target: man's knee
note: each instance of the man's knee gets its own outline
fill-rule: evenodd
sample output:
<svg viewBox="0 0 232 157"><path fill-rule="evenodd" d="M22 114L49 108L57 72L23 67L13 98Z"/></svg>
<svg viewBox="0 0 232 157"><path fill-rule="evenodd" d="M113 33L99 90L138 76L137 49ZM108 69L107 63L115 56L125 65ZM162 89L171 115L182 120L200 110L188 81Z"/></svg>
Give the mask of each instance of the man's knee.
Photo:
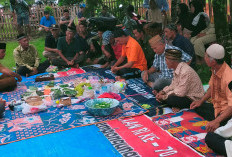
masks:
<svg viewBox="0 0 232 157"><path fill-rule="evenodd" d="M0 91L2 92L6 91L10 91L15 90L13 89L17 86L17 82L15 78L13 77L6 77L0 80Z"/></svg>
<svg viewBox="0 0 232 157"><path fill-rule="evenodd" d="M170 85L171 83L171 78L170 80L168 79L159 79L155 80L153 87L154 90L160 91L161 90L165 87Z"/></svg>
<svg viewBox="0 0 232 157"><path fill-rule="evenodd" d="M28 74L32 72L33 71L29 70L26 66L19 66L16 72L20 75L25 76L27 75L25 74Z"/></svg>
<svg viewBox="0 0 232 157"><path fill-rule="evenodd" d="M204 45L203 41L201 40L203 39L198 38L200 39L196 39L194 43L194 45Z"/></svg>
<svg viewBox="0 0 232 157"><path fill-rule="evenodd" d="M207 145L211 145L214 134L213 132L208 132L205 137L205 141Z"/></svg>
<svg viewBox="0 0 232 157"><path fill-rule="evenodd" d="M49 58L51 56L51 52L47 51L43 51L43 55L45 58Z"/></svg>

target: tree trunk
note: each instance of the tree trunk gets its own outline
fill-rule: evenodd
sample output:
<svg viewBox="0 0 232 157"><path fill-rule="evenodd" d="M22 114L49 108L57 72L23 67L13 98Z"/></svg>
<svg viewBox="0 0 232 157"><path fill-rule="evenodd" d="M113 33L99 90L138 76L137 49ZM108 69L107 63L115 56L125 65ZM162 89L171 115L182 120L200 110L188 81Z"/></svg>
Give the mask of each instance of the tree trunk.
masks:
<svg viewBox="0 0 232 157"><path fill-rule="evenodd" d="M231 43L231 38L229 30L229 26L227 20L227 14L226 10L227 10L226 6L227 2L226 1L228 0L213 0L213 9L214 17L215 29L217 41L220 44L224 46L225 50L225 60L229 66L230 64L231 66L231 56L230 51L231 53L230 41Z"/></svg>
<svg viewBox="0 0 232 157"><path fill-rule="evenodd" d="M176 22L177 18L177 8L176 10L177 4L177 0L172 0L171 3L171 20L174 24Z"/></svg>

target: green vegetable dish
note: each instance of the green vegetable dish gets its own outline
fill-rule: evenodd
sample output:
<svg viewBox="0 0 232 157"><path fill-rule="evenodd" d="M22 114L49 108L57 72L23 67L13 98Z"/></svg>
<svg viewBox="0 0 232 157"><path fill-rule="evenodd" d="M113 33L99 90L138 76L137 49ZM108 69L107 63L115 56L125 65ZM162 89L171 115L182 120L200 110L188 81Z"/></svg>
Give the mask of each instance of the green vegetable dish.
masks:
<svg viewBox="0 0 232 157"><path fill-rule="evenodd" d="M62 88L69 87L69 85L67 84L61 84L60 87Z"/></svg>
<svg viewBox="0 0 232 157"><path fill-rule="evenodd" d="M99 102L101 103L96 103L94 106L94 108L100 108L98 109L103 108L110 108L110 103L104 102Z"/></svg>

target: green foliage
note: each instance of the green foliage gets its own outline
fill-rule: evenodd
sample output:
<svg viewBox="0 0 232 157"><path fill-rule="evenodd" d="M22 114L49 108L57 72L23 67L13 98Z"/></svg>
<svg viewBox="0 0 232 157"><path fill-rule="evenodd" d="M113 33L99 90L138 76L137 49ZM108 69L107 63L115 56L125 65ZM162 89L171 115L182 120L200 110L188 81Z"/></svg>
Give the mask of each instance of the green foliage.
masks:
<svg viewBox="0 0 232 157"><path fill-rule="evenodd" d="M208 84L209 80L211 76L211 72L210 68L206 65L205 64L201 65L198 65L197 63L195 70L199 76L202 82L202 84Z"/></svg>
<svg viewBox="0 0 232 157"><path fill-rule="evenodd" d="M33 3L36 1L33 0L25 0L28 4L29 5L35 4Z"/></svg>
<svg viewBox="0 0 232 157"><path fill-rule="evenodd" d="M213 12L214 16L215 30L217 41L220 44L224 46L226 52L225 55L225 60L227 63L227 64L231 65L231 54L228 52L231 52L231 43L228 41L231 41L231 36L229 30L229 26L227 21L226 12L226 0L220 0L222 1L214 0L213 1Z"/></svg>
<svg viewBox="0 0 232 157"><path fill-rule="evenodd" d="M116 2L116 6L112 11L118 19L118 20L120 24L126 14L125 9L130 3L129 1L121 0L117 0ZM118 7L121 5L122 5L122 8Z"/></svg>
<svg viewBox="0 0 232 157"><path fill-rule="evenodd" d="M86 14L90 16L88 17L92 17L95 16L96 10L102 3L102 0L86 0L87 7L86 10Z"/></svg>
<svg viewBox="0 0 232 157"><path fill-rule="evenodd" d="M68 5L78 4L84 0L59 0L59 6L63 6Z"/></svg>
<svg viewBox="0 0 232 157"><path fill-rule="evenodd" d="M44 11L48 11L51 16L53 16L54 15L53 10L51 6L46 6L44 9Z"/></svg>

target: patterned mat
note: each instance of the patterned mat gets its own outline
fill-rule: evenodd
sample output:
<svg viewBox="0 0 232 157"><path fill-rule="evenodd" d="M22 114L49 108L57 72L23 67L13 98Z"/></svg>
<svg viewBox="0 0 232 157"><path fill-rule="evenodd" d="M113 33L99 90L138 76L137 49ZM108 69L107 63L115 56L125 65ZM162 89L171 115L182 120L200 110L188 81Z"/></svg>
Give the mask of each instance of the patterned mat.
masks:
<svg viewBox="0 0 232 157"><path fill-rule="evenodd" d="M209 149L205 143L205 138L206 134L205 127L208 122L198 115L193 111L189 110L190 111L185 111L174 114L174 113L161 116L153 118L153 121L158 125L165 130L169 132L174 136L183 142L187 144L199 152L206 156L216 156L216 155L213 151Z"/></svg>
<svg viewBox="0 0 232 157"><path fill-rule="evenodd" d="M95 117L89 114L86 109L83 102L79 103L75 103L70 106L61 108L56 108L52 107L47 109L47 111L42 112L34 114L29 114L25 115L21 112L15 112L11 111L6 107L5 118L1 119L0 128L0 144L4 144L33 137L51 133L66 130L72 128L101 122L124 117L128 117L142 114L146 112L147 110L143 108L134 101L127 98L123 94L119 94L122 98L120 105L113 114L113 115L105 117ZM30 87L28 86L34 86L41 87L49 82L40 82L36 83L32 82L25 82L21 83L15 91L8 93L4 93L0 95L2 97L7 100L8 104L12 99L18 100L20 99L20 95ZM56 82L62 83L66 83L74 80L75 78L80 77L85 78L91 75L92 77L95 73L84 73L67 77L63 77L56 80ZM73 101L75 102L75 98Z"/></svg>
<svg viewBox="0 0 232 157"><path fill-rule="evenodd" d="M134 78L136 79L132 79L126 80L128 84L125 94L132 100L140 104L150 112L145 113L150 117L157 116L157 115L161 115L167 111L165 111L163 110L163 106L158 102L152 92L151 88L150 88L145 84L141 78ZM114 79L115 77L115 75L110 71L112 70L108 69L97 68L93 66L86 66L81 68L87 72L93 72L93 71L99 75L105 78Z"/></svg>

